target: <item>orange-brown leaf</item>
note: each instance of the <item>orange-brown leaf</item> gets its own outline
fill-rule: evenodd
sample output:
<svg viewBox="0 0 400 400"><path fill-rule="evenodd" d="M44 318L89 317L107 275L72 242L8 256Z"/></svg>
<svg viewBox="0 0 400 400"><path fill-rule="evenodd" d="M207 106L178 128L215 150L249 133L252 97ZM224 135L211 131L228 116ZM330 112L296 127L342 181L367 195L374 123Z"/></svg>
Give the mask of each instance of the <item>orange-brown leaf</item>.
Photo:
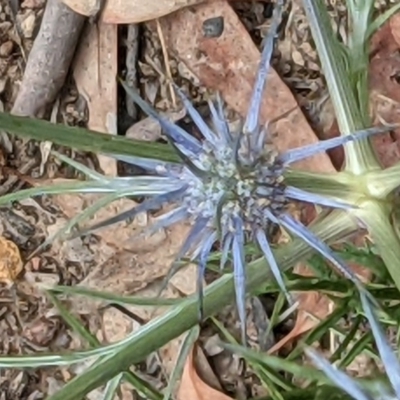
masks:
<svg viewBox="0 0 400 400"><path fill-rule="evenodd" d="M249 34L228 2L220 0L216 0L195 6L190 9L186 8L161 19L161 23L168 47L199 79L208 89L219 92L230 107L243 116L247 113L248 106L254 83L254 79L260 60L260 53ZM317 142L317 138L307 121L290 90L271 67L266 91L261 110L261 119L263 123L273 120L278 119L276 123L270 126L275 147L282 152L288 149ZM330 160L324 152L307 160L301 162L301 168L307 170L335 172ZM209 37L204 34L204 23L218 16L223 16L223 29L219 37ZM279 135L274 134L279 131Z"/></svg>
<svg viewBox="0 0 400 400"><path fill-rule="evenodd" d="M195 349L192 350L187 359L184 369L177 397L178 400L232 400L231 398L224 394L216 390L211 387L201 379L196 370L194 363Z"/></svg>

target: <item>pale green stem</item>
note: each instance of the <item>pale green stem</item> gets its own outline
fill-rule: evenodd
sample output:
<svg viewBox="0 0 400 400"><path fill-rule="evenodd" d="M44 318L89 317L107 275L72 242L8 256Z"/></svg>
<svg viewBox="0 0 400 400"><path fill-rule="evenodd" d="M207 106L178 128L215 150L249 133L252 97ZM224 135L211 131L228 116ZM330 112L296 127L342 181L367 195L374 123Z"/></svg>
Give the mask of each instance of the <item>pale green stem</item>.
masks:
<svg viewBox="0 0 400 400"><path fill-rule="evenodd" d="M126 370L133 364L140 362L150 354L193 327L198 323L198 296L192 296L183 304L174 308L162 316L150 322L131 335L128 345L118 352L99 361L96 365L67 383L61 390L48 398L48 400L74 400L81 399L91 391L112 379L121 372ZM331 242L346 237L357 230L355 222L349 215L335 210L329 215L313 225L312 229L322 240ZM226 306L234 302L235 292L232 274L227 274L216 281L207 288L204 294L204 317L210 317ZM289 244L278 249L275 253L278 263L283 270L287 270L295 263L311 255L312 251L303 241L295 240ZM247 266L247 290L251 293L257 292L270 278L270 272L267 264L264 259L258 259Z"/></svg>
<svg viewBox="0 0 400 400"><path fill-rule="evenodd" d="M397 288L400 290L400 241L394 228L389 219L392 210L390 204L371 200L364 203L361 209L355 212L366 226L378 251L384 262Z"/></svg>
<svg viewBox="0 0 400 400"><path fill-rule="evenodd" d="M364 176L365 184L371 196L380 199L384 199L391 193L400 186L400 163L393 166L383 170L369 172Z"/></svg>
<svg viewBox="0 0 400 400"><path fill-rule="evenodd" d="M359 181L359 178L355 178L354 175L344 172L338 172L330 174L315 173L289 169L284 172L286 184L309 192L329 197L333 199L342 200L344 201L360 197L364 194L361 189L357 190L355 183Z"/></svg>
<svg viewBox="0 0 400 400"><path fill-rule="evenodd" d="M302 0L305 8L319 56L324 72L341 134L347 135L361 129L365 128L363 119L356 100L347 71L350 67L345 65L346 61L344 49L335 37L325 3L321 1L307 0ZM346 144L345 149L345 171L358 175L374 169L380 169L380 165L372 148L368 139Z"/></svg>

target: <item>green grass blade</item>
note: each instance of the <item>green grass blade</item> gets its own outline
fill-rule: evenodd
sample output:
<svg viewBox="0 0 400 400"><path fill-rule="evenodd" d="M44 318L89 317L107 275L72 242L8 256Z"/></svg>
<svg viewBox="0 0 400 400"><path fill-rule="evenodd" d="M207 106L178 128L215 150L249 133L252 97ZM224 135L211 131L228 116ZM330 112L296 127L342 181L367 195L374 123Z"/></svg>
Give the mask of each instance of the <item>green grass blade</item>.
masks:
<svg viewBox="0 0 400 400"><path fill-rule="evenodd" d="M130 371L124 373L124 380L132 385L138 393L143 398L147 400L162 400L163 398L162 394L155 389L147 382L141 378L137 375Z"/></svg>
<svg viewBox="0 0 400 400"><path fill-rule="evenodd" d="M113 294L113 293L95 290L82 287L59 286L55 286L47 290L51 292L72 295L77 295L86 296L98 300L106 301L109 303L113 303L123 305L128 305L126 304L141 306L153 306L157 307L164 306L171 306L182 305L187 299L171 298L170 299L164 298L145 298L133 296L124 296Z"/></svg>
<svg viewBox="0 0 400 400"><path fill-rule="evenodd" d="M64 238L71 234L73 228L84 221L92 216L98 211L102 208L106 206L119 198L121 194L117 193L118 194L113 193L103 197L87 208L81 213L75 216L68 221L65 226L60 229L52 236L46 239L30 256L30 258L39 253L52 243L59 238Z"/></svg>
<svg viewBox="0 0 400 400"><path fill-rule="evenodd" d="M246 360L265 385L269 392L270 392L273 399L281 399L280 391L284 390L286 391L294 389L293 385L284 380L280 374L263 365L252 360ZM212 317L212 320L214 324L221 333L225 339L232 345L240 346L235 339L223 325L216 318ZM280 386L278 390L276 386Z"/></svg>
<svg viewBox="0 0 400 400"><path fill-rule="evenodd" d="M373 339L372 333L365 333L361 338L357 340L348 352L343 358L339 364L339 368L344 368L351 364L357 356L361 354L363 351L367 350L369 357L374 356L375 360L379 362L379 356L373 353L369 347Z"/></svg>
<svg viewBox="0 0 400 400"><path fill-rule="evenodd" d="M367 188L370 195L378 199L382 199L383 200L396 189L400 186L400 164L397 164L393 166L382 170L376 171L372 171L366 174L363 178L365 183L364 184Z"/></svg>
<svg viewBox="0 0 400 400"><path fill-rule="evenodd" d="M300 342L290 354L287 358L289 360L293 360L302 354L304 348L304 344L310 345L320 340L331 328L335 326L338 321L348 312L348 306L349 305L345 304L338 308L325 319L321 321L312 331L308 333L304 339Z"/></svg>
<svg viewBox="0 0 400 400"><path fill-rule="evenodd" d="M123 374L121 373L108 382L106 386L105 391L103 395L102 400L113 400L115 396L120 383L123 376Z"/></svg>
<svg viewBox="0 0 400 400"><path fill-rule="evenodd" d="M266 355L246 348L242 346L229 344L222 344L223 347L232 352L240 355L256 363L266 365L276 370L283 370L294 375L294 376L312 381L316 381L320 383L328 383L329 381L323 373L311 367L303 365L303 363L297 363L278 357Z"/></svg>
<svg viewBox="0 0 400 400"><path fill-rule="evenodd" d="M178 380L181 378L187 358L190 352L198 338L199 337L200 329L198 325L195 325L187 334L182 344L177 357L175 365L173 369L164 395L163 400L170 400L174 389Z"/></svg>
<svg viewBox="0 0 400 400"><path fill-rule="evenodd" d="M72 167L83 174L90 179L94 180L103 181L108 181L107 177L80 163L58 152L53 150L52 154L61 161L68 165Z"/></svg>
<svg viewBox="0 0 400 400"><path fill-rule="evenodd" d="M65 322L77 333L84 339L86 340L91 347L95 348L101 346L101 344L95 335L91 334L81 323L80 321L67 310L57 298L57 297L48 290L47 294L55 306L56 306ZM161 400L162 398L161 394L159 393L146 382L131 371L125 371L123 375L124 380L128 382L140 393L144 394L146 399L153 400Z"/></svg>
<svg viewBox="0 0 400 400"><path fill-rule="evenodd" d="M95 352L91 351L86 351L76 352L69 354L58 355L56 354L38 354L27 356L29 355L4 356L0 356L0 368L16 368L20 369L27 368L35 368L51 366L65 366L87 361L98 355L98 353L102 353L101 349Z"/></svg>
<svg viewBox="0 0 400 400"><path fill-rule="evenodd" d="M150 322L127 338L124 347L103 359L99 364L70 381L58 392L46 400L75 400L83 397L88 393L111 379L134 364L141 361L147 356L178 336L190 329L198 323L198 298L196 296L187 299L183 304L175 307L160 317ZM209 317L234 301L235 293L232 274L226 274L209 286L204 293L204 318ZM313 226L313 230L318 233L321 239L328 242L345 237L356 228L355 221L344 213L338 212L333 212ZM275 254L278 263L284 271L289 268L295 263L313 253L307 245L299 240L294 241L278 249ZM265 260L260 258L247 266L247 288L250 293L256 292L269 281L270 277Z"/></svg>
<svg viewBox="0 0 400 400"><path fill-rule="evenodd" d="M72 315L63 305L56 296L51 293L51 291L47 291L47 295L58 310L61 316L67 325L87 341L91 348L95 348L100 346L100 344L96 337L89 332L82 324L79 319Z"/></svg>
<svg viewBox="0 0 400 400"><path fill-rule="evenodd" d="M105 184L101 182L89 181L75 182L69 182L33 188L22 190L12 193L10 193L0 197L0 205L3 206L15 201L19 201L24 199L43 195L47 195L71 193L105 193L114 192L114 190L110 188Z"/></svg>
<svg viewBox="0 0 400 400"><path fill-rule="evenodd" d="M362 322L362 318L361 316L357 316L350 329L343 340L337 348L330 358L330 362L333 363L340 359L345 352L347 348L351 343L354 339L359 330L361 322Z"/></svg>
<svg viewBox="0 0 400 400"><path fill-rule="evenodd" d="M400 10L400 3L396 4L398 5L394 5L376 18L373 22L369 24L367 32L367 39L370 39L377 30L396 13Z"/></svg>
<svg viewBox="0 0 400 400"><path fill-rule="evenodd" d="M170 162L180 162L179 158L171 147L171 146L153 142L148 142L123 138L124 137L91 131L86 129L55 124L42 120L25 117L15 116L5 113L0 113L0 129L21 137L25 137L41 141L49 141L56 144L80 150L101 153L127 155L155 159Z"/></svg>

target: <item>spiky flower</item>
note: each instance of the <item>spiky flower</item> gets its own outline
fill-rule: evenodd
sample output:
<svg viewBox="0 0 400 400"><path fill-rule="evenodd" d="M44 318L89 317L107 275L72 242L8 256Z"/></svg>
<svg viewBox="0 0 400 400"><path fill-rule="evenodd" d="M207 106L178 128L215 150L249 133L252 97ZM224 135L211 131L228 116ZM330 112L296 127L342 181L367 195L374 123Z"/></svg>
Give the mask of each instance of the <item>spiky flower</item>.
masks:
<svg viewBox="0 0 400 400"><path fill-rule="evenodd" d="M307 354L313 361L316 366L322 370L333 383L356 400L391 400L400 399L400 364L396 355L392 350L380 325L376 317L374 309L374 305L370 303L370 299L363 294L361 294L363 308L370 325L381 360L391 387L389 388L382 382L373 385L369 385L368 389L363 387L355 380L344 372L337 369L313 350L309 349L306 350Z"/></svg>
<svg viewBox="0 0 400 400"><path fill-rule="evenodd" d="M135 208L92 227L90 231L133 217L142 212L158 209L167 204L174 205L172 209L157 219L152 231L183 221L190 221L192 228L177 258L190 254L198 263L198 284L200 296L202 295L202 281L208 257L214 244L218 242L222 251L221 268L225 265L228 255L232 255L237 305L242 327L245 321L245 295L246 281L244 244L249 241L256 242L265 256L280 287L288 297L284 282L267 237L268 229L271 223L276 223L298 236L323 255L343 274L361 288L359 281L340 259L316 236L287 212L287 205L293 200L304 201L325 206L345 209L352 206L284 184L284 170L292 164L302 159L353 140L363 139L380 129L364 130L344 137L336 138L279 154L270 146L267 129L259 124L259 113L277 29L282 14L282 3L278 2L275 9L272 26L265 42L248 113L241 130L237 135L230 132L223 110L223 106L219 97L216 104L209 103L213 126L209 126L181 91L177 90L189 114L203 136L203 140L198 140L181 128L161 116L126 85L123 85L142 110L159 122L169 140L182 159L182 165L126 156L113 156L118 159L144 168L150 176L128 178L130 183L139 185L138 195L149 198Z"/></svg>

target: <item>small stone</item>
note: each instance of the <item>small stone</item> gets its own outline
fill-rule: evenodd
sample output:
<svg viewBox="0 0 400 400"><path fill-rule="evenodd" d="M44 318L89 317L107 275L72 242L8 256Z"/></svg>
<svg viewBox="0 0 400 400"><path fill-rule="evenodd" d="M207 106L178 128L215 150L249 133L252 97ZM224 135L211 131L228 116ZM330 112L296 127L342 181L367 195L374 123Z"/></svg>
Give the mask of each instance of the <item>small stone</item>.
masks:
<svg viewBox="0 0 400 400"><path fill-rule="evenodd" d="M12 53L14 45L13 41L9 40L0 45L0 57L7 57Z"/></svg>
<svg viewBox="0 0 400 400"><path fill-rule="evenodd" d="M224 30L224 21L223 17L216 17L205 20L203 23L203 35L206 37L212 38L216 38L221 36Z"/></svg>

